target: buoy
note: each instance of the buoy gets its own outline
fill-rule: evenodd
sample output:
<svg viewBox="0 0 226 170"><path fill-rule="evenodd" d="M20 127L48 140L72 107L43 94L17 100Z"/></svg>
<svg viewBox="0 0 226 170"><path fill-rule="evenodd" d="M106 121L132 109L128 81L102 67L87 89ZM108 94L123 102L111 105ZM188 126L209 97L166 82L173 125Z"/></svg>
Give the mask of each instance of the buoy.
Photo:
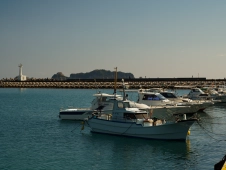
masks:
<svg viewBox="0 0 226 170"><path fill-rule="evenodd" d="M187 135L190 135L190 131L189 129Z"/></svg>

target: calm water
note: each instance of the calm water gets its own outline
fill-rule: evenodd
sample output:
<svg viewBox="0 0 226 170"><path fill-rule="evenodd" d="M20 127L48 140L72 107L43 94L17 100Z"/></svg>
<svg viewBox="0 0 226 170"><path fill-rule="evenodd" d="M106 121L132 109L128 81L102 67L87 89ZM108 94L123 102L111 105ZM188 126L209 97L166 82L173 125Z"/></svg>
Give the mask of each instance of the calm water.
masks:
<svg viewBox="0 0 226 170"><path fill-rule="evenodd" d="M89 107L96 90L66 89L32 89L0 88L0 166L1 170L42 170L89 169L120 169L131 170L136 169L140 170L153 169L199 169L213 169L215 163L221 160L226 153L225 144L226 146L226 132L226 105L222 105L213 106L198 114L201 118L201 128L197 122L191 127L191 133L186 142L150 140L107 135L91 133L89 127L85 126L85 130L81 131L81 121L60 121L58 118L59 109L62 107L72 106L81 107ZM137 95L134 93L129 94L130 99L136 99ZM185 94L189 91L179 89L178 94ZM111 93L114 90L102 90L102 92Z"/></svg>

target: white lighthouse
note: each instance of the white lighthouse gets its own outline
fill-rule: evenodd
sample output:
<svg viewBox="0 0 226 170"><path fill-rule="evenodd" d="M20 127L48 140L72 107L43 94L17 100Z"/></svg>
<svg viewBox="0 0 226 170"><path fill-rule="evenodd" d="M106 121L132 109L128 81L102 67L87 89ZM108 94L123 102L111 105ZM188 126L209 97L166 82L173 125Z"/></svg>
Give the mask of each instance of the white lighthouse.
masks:
<svg viewBox="0 0 226 170"><path fill-rule="evenodd" d="M18 65L19 69L19 73L18 80L21 81L26 81L26 76L24 75L22 75L22 69L23 65L21 64Z"/></svg>

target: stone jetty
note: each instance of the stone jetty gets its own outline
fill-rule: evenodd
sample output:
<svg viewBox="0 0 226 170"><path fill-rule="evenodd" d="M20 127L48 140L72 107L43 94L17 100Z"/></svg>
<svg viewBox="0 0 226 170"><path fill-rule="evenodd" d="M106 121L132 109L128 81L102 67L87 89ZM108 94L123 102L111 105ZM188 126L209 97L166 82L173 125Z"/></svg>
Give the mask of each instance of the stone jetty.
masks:
<svg viewBox="0 0 226 170"><path fill-rule="evenodd" d="M113 89L114 87L114 80L108 81L109 80L100 81L102 80L94 81L86 81L84 78L83 80L75 81L56 81L52 80L44 81L18 81L4 80L0 80L0 88L64 88L85 89L97 89L95 88L104 89ZM146 80L139 79L135 80L124 80L127 84L129 89L133 89L146 88L163 87L161 88L182 88L186 89L193 86L193 87L214 86L225 85L226 81L226 79L214 80L198 80L194 81L188 80L174 81L167 81L159 80L161 81L153 80ZM122 88L121 80L117 80L117 88Z"/></svg>

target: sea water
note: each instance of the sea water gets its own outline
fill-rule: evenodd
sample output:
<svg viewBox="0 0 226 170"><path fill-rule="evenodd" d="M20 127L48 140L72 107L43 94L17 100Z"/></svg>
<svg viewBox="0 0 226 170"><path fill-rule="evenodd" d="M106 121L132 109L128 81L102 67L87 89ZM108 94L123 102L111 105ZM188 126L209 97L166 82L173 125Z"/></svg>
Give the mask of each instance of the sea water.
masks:
<svg viewBox="0 0 226 170"><path fill-rule="evenodd" d="M172 141L152 140L102 134L91 133L88 126L81 130L82 126L81 121L63 121L58 118L60 108L69 106L85 108L90 106L93 99L93 94L98 91L94 89L42 89L28 88L24 89L14 88L0 88L0 170L74 170L91 169L95 170L108 169L108 170L115 169L120 170L173 169L179 170L184 169L190 170L191 169L214 169L214 164L220 161L226 153L225 147L226 143L226 104L215 105L208 108L203 112L198 112L201 121L192 125L190 132L191 132L186 141ZM137 99L137 93L129 93L129 98L133 100ZM188 90L178 90L178 95L188 94ZM113 90L105 90L100 91L113 94Z"/></svg>

